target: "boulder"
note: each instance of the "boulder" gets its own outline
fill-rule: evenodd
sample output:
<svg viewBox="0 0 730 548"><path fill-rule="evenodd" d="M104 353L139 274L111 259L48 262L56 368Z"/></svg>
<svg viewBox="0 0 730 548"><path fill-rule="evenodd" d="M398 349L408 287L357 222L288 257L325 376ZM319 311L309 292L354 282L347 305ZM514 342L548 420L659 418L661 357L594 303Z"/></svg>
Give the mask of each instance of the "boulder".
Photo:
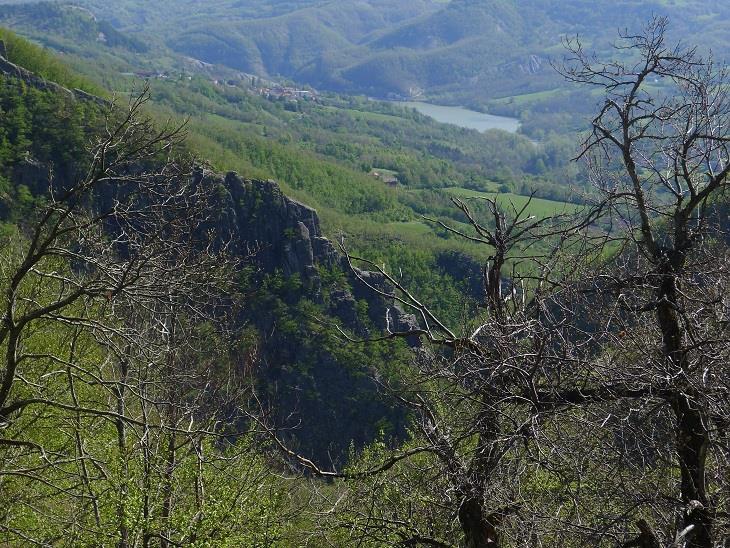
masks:
<svg viewBox="0 0 730 548"><path fill-rule="evenodd" d="M389 311L390 328L392 332L412 332L421 329L417 316L413 314L406 313L400 304L396 303ZM423 344L419 335L413 335L406 338L410 348L420 348Z"/></svg>

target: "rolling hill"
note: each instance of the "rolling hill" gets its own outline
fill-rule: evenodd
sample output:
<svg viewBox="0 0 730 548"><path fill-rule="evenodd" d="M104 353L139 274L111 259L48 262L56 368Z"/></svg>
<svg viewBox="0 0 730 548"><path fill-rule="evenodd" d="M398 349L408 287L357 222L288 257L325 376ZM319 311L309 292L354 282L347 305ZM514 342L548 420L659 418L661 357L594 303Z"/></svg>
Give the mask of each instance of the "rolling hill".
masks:
<svg viewBox="0 0 730 548"><path fill-rule="evenodd" d="M489 107L492 100L555 89L561 82L548 62L561 56L561 38L577 34L591 36L591 46L601 50L620 28L633 28L653 15L667 15L672 19L674 34L712 48L722 58L730 49L727 29L730 12L728 3L717 0L600 0L593 2L582 0L418 0L396 3L383 0L307 0L278 2L271 0L216 0L202 3L191 0L151 2L132 0L111 3L94 0L82 0L78 3L112 25L145 43L157 44L194 58L267 77L283 77L325 89L382 96L406 96L414 94L438 101ZM0 4L28 3L21 0L2 0Z"/></svg>

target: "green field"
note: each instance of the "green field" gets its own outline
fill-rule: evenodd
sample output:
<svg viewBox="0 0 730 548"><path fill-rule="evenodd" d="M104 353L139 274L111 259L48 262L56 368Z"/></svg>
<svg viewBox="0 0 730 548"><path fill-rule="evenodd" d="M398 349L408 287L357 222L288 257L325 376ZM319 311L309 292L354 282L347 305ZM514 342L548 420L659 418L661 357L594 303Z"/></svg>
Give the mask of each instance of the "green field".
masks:
<svg viewBox="0 0 730 548"><path fill-rule="evenodd" d="M529 206L525 212L542 218L557 215L574 213L581 207L576 205L567 203L537 198L530 199L529 197L510 193L492 193L480 192L463 188L453 187L442 190L446 193L452 196L465 199L478 199L483 198L496 199L501 206L509 209L514 208L520 211L529 201Z"/></svg>
<svg viewBox="0 0 730 548"><path fill-rule="evenodd" d="M554 89L548 90L524 94L504 97L492 100L489 104L500 105L510 104L521 105L537 102L553 98L565 92L565 88L556 88Z"/></svg>

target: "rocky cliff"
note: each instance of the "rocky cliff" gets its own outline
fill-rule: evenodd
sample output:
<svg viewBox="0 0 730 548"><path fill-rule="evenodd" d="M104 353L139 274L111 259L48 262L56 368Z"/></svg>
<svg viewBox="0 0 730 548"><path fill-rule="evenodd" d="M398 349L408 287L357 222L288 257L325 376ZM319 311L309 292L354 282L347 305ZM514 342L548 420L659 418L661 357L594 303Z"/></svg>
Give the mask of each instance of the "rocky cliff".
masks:
<svg viewBox="0 0 730 548"><path fill-rule="evenodd" d="M344 459L351 442L360 447L370 442L383 431L403 436L404 411L381 397L372 374L395 362L394 346L345 344L333 324L337 323L360 339L379 334L388 326L394 331L418 326L416 319L367 287L360 278L389 295L393 290L381 274L351 270L346 259L323 234L317 212L312 208L286 196L274 181L244 179L236 173L220 174L202 169L195 175L201 182L219 187L219 211L213 228L229 245L234 253L250 257L255 271L246 289L252 294L243 311L243 323L256 333L257 376L262 391L281 424L293 428L290 435L302 452L324 461ZM409 342L414 347L421 343L415 338Z"/></svg>
<svg viewBox="0 0 730 548"><path fill-rule="evenodd" d="M222 174L200 167L194 175L200 184L211 185L218 190L217 214L208 227L251 267L242 281L247 299L240 316L242 367L247 355L256 355L255 372L263 397L281 419L281 423L295 428L291 434L302 451L323 461L345 456L352 441L357 447L369 443L384 431L403 435L404 411L380 397L372 372L393 367L400 352L402 364L410 357L402 344L391 343L374 345L344 344L333 324L337 323L360 339L378 334L387 327L398 331L417 326L416 318L402 312L392 301L367 288L361 278L388 295L393 291L381 274L350 270L347 260L323 234L317 212L310 207L286 196L275 182L246 179L234 173ZM70 177L28 154L5 170L10 183L16 187L25 186L35 195L42 195L48 188L49 173L53 172L57 178ZM102 101L60 87L10 63L4 57L0 59L0 76L19 78L34 88L80 100Z"/></svg>
<svg viewBox="0 0 730 548"><path fill-rule="evenodd" d="M201 171L196 176L224 189L216 229L221 236L231 242L233 251L243 256L253 252L253 261L266 275L278 272L287 277L298 276L311 299L319 303L329 303L329 312L342 321L343 325L361 335L368 335L368 330L358 317L357 301L366 301L369 319L379 329L405 330L419 327L415 316L406 313L390 299L384 298L373 291L360 279L386 293L393 294L393 288L380 273L352 271L346 259L323 234L316 210L284 195L276 182L244 179L234 172L223 175ZM346 274L350 288L337 288L324 295L320 273L321 268L339 270ZM417 340L411 340L412 345L418 345Z"/></svg>
<svg viewBox="0 0 730 548"><path fill-rule="evenodd" d="M415 317L407 315L397 306L368 289L350 269L346 260L323 234L316 211L312 208L284 195L275 181L247 180L234 173L220 174L201 168L195 176L209 184L217 184L222 190L219 215L214 229L229 242L234 253L247 256L254 252L254 260L264 274L278 272L287 277L298 276L312 301L329 304L330 312L348 327L362 335L368 335L367 330L357 316L357 300L367 301L370 321L376 326L403 329L418 326ZM30 87L68 97L72 100L89 101L102 105L107 105L105 100L77 89L71 90L47 80L8 60L5 43L0 39L0 75L21 80ZM11 167L12 184L27 186L35 196L47 191L51 166L45 166L30 156ZM348 275L352 288L334 290L327 295L322 295L322 285L319 272L321 268L340 270ZM392 293L392 289L380 274L364 273L369 282L388 293Z"/></svg>
<svg viewBox="0 0 730 548"><path fill-rule="evenodd" d="M7 54L5 43L0 39L0 76L5 76L22 80L28 85L43 91L48 91L67 96L74 99L93 102L102 105L108 105L107 101L97 96L88 93L79 89L70 90L54 82L45 79L28 70L13 63L7 59Z"/></svg>

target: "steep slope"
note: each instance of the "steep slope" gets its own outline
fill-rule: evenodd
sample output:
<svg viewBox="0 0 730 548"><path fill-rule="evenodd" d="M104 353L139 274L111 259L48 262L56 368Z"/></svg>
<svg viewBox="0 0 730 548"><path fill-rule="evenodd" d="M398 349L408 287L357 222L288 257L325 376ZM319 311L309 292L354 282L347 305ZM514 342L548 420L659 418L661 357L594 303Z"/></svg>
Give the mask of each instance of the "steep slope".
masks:
<svg viewBox="0 0 730 548"><path fill-rule="evenodd" d="M345 1L321 3L272 18L249 19L237 10L233 10L226 22L211 26L209 21L199 20L166 42L175 50L206 61L224 64L238 69L270 76L280 75L314 84L332 87L347 84L338 80L337 71L343 64L361 57L362 44L372 34L397 26L413 17L434 11L433 1L425 0L394 4L385 0L355 1Z"/></svg>
<svg viewBox="0 0 730 548"><path fill-rule="evenodd" d="M407 23L370 42L369 46L376 50L388 48L405 48L425 52L475 39L483 40L494 48L491 53L496 57L500 57L519 46L524 36L527 22L517 5L507 0L484 0L476 2L472 0L453 0L449 5L438 12ZM528 22L535 29L546 23L542 20L532 20Z"/></svg>
<svg viewBox="0 0 730 548"><path fill-rule="evenodd" d="M370 54L363 60L343 69L343 78L352 85L367 86L368 91L379 95L386 89L405 95L415 88L425 91L426 95L439 91L450 90L458 91L467 81L470 88L479 87L493 92L500 88L515 90L523 78L539 80L537 74L545 61L532 53L542 52L549 41L540 41L540 33L527 30L544 28L549 22L538 13L529 22L512 2L503 0L475 1L456 0L441 11L408 23L373 40L367 44ZM528 88L538 87L533 83Z"/></svg>
<svg viewBox="0 0 730 548"><path fill-rule="evenodd" d="M201 183L219 188L218 216L208 227L229 244L232 252L247 260L247 270L241 273L242 291L250 296L239 316L241 367L253 367L263 394L282 420L302 415L307 417L306 426L294 433L302 450L319 458L345 455L352 441L359 446L369 443L385 429L394 434L403 434L404 412L381 400L368 372L378 364L388 362L393 371L398 367L398 355L407 356L405 346L398 344L372 345L367 348L343 346L334 324L361 336L382 329L387 308L392 325L403 328L414 325L415 319L364 287L346 267L345 260L322 234L317 211L284 195L278 185L271 181L247 180L231 172L224 176L200 167L196 175ZM0 223L3 230L32 218L34 205L47 191L51 177L60 188L84 174L85 146L99 128L108 104L83 91L72 91L7 60L2 54L8 52L0 45L0 106L5 118L0 130ZM15 38L8 47L17 63L28 61L33 56L48 56ZM382 279L373 274L361 274L384 288ZM259 359L252 365L245 360L255 353ZM58 62L47 57L45 63Z"/></svg>
<svg viewBox="0 0 730 548"><path fill-rule="evenodd" d="M138 53L148 52L148 48L144 41L133 38L118 31L108 21L98 20L92 12L78 6L49 3L42 3L35 6L33 10L29 10L25 7L12 5L4 6L0 9L0 25L8 27L33 28L41 35L47 35L60 34L79 45L103 44L110 47L117 47Z"/></svg>

